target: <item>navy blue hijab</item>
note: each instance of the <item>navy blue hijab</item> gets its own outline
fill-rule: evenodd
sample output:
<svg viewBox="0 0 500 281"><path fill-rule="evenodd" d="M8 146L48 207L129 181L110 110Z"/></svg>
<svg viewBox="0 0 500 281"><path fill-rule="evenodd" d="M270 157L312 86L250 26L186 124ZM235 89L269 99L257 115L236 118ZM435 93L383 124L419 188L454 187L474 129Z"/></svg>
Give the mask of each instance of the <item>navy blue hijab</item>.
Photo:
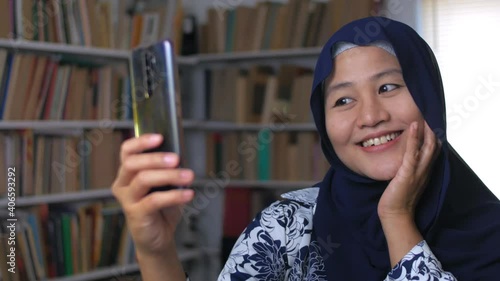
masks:
<svg viewBox="0 0 500 281"><path fill-rule="evenodd" d="M459 281L480 280L500 280L500 205L498 200L488 189L447 142L444 93L439 69L432 51L423 39L411 28L405 24L382 17L369 17L352 22L344 26L331 37L323 48L316 65L310 105L321 140L322 149L331 166L321 183L314 219L314 237L327 243L320 243L328 280L383 280L391 269L389 253L385 238L377 212L378 201L388 184L358 175L345 166L336 155L329 140L325 127L323 91L322 82L333 72L332 47L338 42L347 42L359 45L367 45L375 41L384 40L391 43L401 66L404 80L414 100L430 127L443 144L428 184L418 204L415 219L419 230L444 269L454 274ZM340 246L334 249L324 248L332 243Z"/></svg>

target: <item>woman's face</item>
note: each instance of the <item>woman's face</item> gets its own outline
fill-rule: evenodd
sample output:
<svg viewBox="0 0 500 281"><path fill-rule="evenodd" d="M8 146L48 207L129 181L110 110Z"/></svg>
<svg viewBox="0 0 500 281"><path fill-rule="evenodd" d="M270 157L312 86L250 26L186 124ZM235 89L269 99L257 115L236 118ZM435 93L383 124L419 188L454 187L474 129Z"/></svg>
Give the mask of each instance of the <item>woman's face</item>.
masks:
<svg viewBox="0 0 500 281"><path fill-rule="evenodd" d="M389 180L393 178L401 165L405 151L410 125L413 121L418 121L420 135L422 134L425 122L408 89L405 84L397 58L378 47L371 46L367 47L356 47L343 52L335 58L333 74L326 80L325 95L325 117L327 133L335 151L341 161L353 171L361 175L377 180Z"/></svg>

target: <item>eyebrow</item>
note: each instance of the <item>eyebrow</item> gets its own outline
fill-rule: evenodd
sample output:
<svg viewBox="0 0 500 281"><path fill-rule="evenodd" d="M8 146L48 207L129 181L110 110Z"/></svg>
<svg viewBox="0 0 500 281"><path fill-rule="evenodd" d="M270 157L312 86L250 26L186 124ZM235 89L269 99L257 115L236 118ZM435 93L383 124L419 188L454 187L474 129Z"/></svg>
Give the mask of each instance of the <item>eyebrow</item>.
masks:
<svg viewBox="0 0 500 281"><path fill-rule="evenodd" d="M402 71L399 69L388 69L388 70L381 72L370 77L370 80L377 80L385 76L393 75L394 74L398 74L402 75Z"/></svg>
<svg viewBox="0 0 500 281"><path fill-rule="evenodd" d="M385 76L388 76L396 74L401 74L402 76L402 72L400 69L392 68L394 69L389 69L373 75L369 78L369 80L374 81L379 79ZM325 92L325 98L332 92L343 88L347 88L351 87L356 83L350 82L343 82L328 86L328 87Z"/></svg>

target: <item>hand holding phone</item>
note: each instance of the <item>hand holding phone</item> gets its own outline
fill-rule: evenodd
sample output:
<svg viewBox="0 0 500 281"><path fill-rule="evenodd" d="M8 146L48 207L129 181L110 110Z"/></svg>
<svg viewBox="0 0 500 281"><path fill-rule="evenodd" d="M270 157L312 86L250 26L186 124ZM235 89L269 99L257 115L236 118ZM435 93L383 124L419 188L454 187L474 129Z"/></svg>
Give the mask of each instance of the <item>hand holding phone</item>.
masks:
<svg viewBox="0 0 500 281"><path fill-rule="evenodd" d="M150 133L155 133L163 135L163 142L156 148L144 152L173 152L179 155L180 161L179 167L183 167L183 133L181 125L182 115L181 111L180 92L177 64L176 65L173 45L170 41L166 40L148 46L140 47L133 50L130 65L132 93L134 127L135 137ZM182 186L159 186L151 189L151 192L155 191L186 188Z"/></svg>

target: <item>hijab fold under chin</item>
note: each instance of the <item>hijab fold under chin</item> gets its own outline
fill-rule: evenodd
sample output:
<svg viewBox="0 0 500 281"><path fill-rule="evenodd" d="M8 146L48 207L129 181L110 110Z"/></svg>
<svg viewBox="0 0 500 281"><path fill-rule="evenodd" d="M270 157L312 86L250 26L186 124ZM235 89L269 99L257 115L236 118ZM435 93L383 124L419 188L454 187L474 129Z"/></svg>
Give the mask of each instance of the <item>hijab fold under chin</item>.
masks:
<svg viewBox="0 0 500 281"><path fill-rule="evenodd" d="M439 69L431 49L421 37L407 25L381 17L371 17L358 20L344 26L331 37L323 48L316 65L310 105L321 140L322 150L332 166L320 184L317 208L314 217L314 234L316 239L341 244L332 254L330 249L322 249L328 280L383 280L391 269L387 245L377 213L377 204L387 185L388 181L377 181L355 174L339 160L330 143L325 126L322 84L332 71L333 65L331 54L333 46L338 42L346 42L358 45L368 45L376 41L385 41L391 44L401 66L405 83L426 121L443 143L428 184L418 204L415 220L420 231L446 271L453 273L460 280L497 280L500 275L500 206L498 200L486 187L447 142L444 93Z"/></svg>

